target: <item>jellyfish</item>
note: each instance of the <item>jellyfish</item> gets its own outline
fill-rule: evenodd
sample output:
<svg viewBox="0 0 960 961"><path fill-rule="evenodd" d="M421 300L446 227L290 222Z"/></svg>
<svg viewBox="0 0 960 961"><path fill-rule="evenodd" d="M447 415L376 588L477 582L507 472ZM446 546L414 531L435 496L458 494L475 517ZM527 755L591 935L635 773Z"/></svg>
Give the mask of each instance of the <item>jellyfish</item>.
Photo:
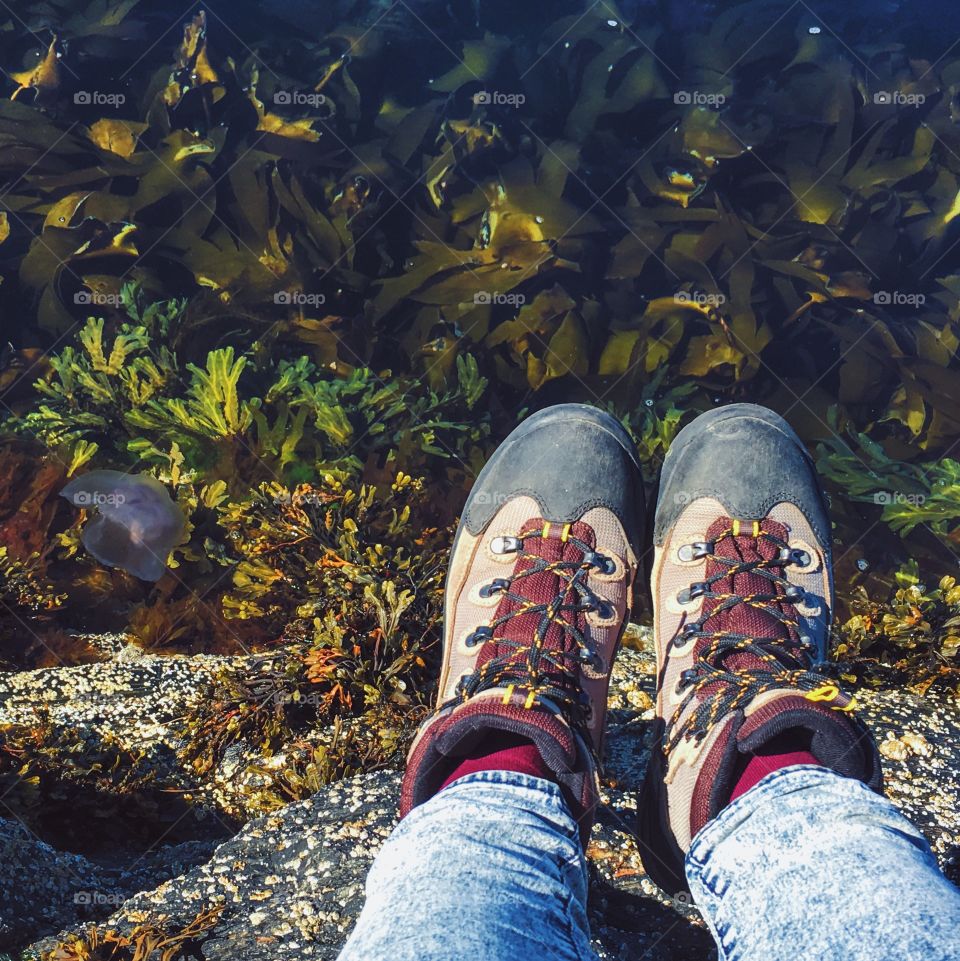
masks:
<svg viewBox="0 0 960 961"><path fill-rule="evenodd" d="M155 477L144 474L130 474L113 470L95 470L74 478L60 493L76 506L95 513L82 530L81 540L86 550L101 563L111 567L118 567L143 580L158 581L166 571L166 560L171 549L179 543L186 525L186 519L180 507L171 499L167 490Z"/></svg>

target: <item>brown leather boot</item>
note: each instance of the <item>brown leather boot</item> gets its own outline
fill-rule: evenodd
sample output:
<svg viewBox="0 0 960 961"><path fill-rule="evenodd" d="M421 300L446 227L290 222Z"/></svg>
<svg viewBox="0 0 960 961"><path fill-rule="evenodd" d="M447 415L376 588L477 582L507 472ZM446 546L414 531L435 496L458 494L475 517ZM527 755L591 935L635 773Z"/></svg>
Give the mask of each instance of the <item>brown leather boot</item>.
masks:
<svg viewBox="0 0 960 961"><path fill-rule="evenodd" d="M620 424L608 414L583 405L559 405L529 417L502 444L480 474L465 507L453 547L446 586L443 664L436 713L423 725L411 749L402 791L401 816L434 795L463 757L493 732L510 732L530 740L566 796L584 838L588 837L597 795L596 759L601 747L610 674L623 628L629 616L631 588L638 566L643 506L642 482L634 445Z"/></svg>
<svg viewBox="0 0 960 961"><path fill-rule="evenodd" d="M665 458L655 520L652 586L659 671L656 740L640 804L641 856L650 878L670 892L685 891L684 857L694 835L727 804L744 761L771 743L791 743L823 765L880 790L880 760L870 733L852 713L853 701L826 672L826 648L833 601L830 532L826 503L812 464L798 437L781 417L762 407L739 403L704 414L681 431Z"/></svg>

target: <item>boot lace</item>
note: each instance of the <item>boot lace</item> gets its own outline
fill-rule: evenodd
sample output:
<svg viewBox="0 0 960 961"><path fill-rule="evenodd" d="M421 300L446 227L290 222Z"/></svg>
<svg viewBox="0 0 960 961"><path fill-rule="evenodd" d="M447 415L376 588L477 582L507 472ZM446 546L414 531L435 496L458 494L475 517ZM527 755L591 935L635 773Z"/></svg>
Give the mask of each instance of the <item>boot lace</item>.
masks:
<svg viewBox="0 0 960 961"><path fill-rule="evenodd" d="M466 700L485 690L505 687L509 698L517 687L528 692L524 706L530 708L545 698L561 709L571 723L580 726L588 721L590 701L580 686L580 669L582 665L600 666L600 657L592 650L586 633L577 626L578 615L599 611L603 617L610 616L612 605L589 589L587 579L594 569L609 574L616 568L613 560L595 551L591 545L569 533L570 524L564 526L560 539L578 549L579 559L550 561L523 546L527 540L548 537L550 524L545 522L542 528L526 531L513 537L496 538L493 546L498 554L516 550L518 557L512 573L480 588L481 595L501 594L497 616L487 625L476 628L466 640L468 646L495 645L496 652L458 683L457 692L459 700ZM497 635L498 629L520 615L539 615L539 620L531 636L521 641ZM558 590L545 602L537 603L524 593L524 586L532 588L533 578L555 576L559 581ZM547 635L551 625L561 629L561 644L546 646ZM531 565L525 569L519 569L523 560Z"/></svg>
<svg viewBox="0 0 960 961"><path fill-rule="evenodd" d="M805 552L790 547L786 542L755 524L752 536L757 543L763 539L777 547L777 555L765 560L760 554L748 560L717 551L720 543L741 533L736 527L727 528L712 542L699 542L681 549L691 559L704 558L717 563L721 570L681 591L677 598L682 604L700 597L717 603L697 621L686 622L686 614L668 646L668 651L694 644L694 665L681 673L677 689L688 688L667 725L670 736L664 739L663 752L668 755L682 739L702 742L718 720L743 707L768 690L790 688L805 692L813 700L834 700L840 695L839 688L829 679L817 645L803 630L793 605L803 600L805 592L783 575L787 565L805 565L809 560ZM740 607L761 611L783 626L780 636L722 630L710 627L716 616ZM756 573L769 582L769 589L748 594L714 589L720 581L728 580L732 588L734 575ZM698 705L678 724L679 719L694 697ZM736 663L730 663L733 655L750 655L736 659Z"/></svg>

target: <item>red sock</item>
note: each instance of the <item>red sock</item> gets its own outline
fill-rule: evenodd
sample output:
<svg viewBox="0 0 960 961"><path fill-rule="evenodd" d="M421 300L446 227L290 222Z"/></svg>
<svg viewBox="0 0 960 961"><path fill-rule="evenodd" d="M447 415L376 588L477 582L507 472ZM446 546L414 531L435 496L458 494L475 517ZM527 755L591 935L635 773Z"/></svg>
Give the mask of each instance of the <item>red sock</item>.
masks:
<svg viewBox="0 0 960 961"><path fill-rule="evenodd" d="M463 758L455 769L441 786L442 790L454 781L467 775L487 770L499 770L514 771L549 780L555 779L544 763L538 750L530 740L509 732L491 731L475 749Z"/></svg>
<svg viewBox="0 0 960 961"><path fill-rule="evenodd" d="M731 802L754 786L767 775L781 768L792 765L805 764L820 765L818 759L806 749L802 739L789 731L772 739L758 751L746 757L730 797Z"/></svg>

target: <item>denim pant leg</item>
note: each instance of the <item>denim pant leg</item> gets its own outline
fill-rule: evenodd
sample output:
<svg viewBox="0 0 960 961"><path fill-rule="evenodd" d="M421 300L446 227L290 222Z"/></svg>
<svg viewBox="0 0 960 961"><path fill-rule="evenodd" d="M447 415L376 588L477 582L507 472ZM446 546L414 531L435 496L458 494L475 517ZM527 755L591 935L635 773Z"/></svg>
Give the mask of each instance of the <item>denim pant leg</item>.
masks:
<svg viewBox="0 0 960 961"><path fill-rule="evenodd" d="M367 902L338 961L455 961L469 958L502 961L594 961L586 912L586 867L576 827L556 784L516 772L486 771L461 778L410 813L396 828L377 857L367 878Z"/></svg>
<svg viewBox="0 0 960 961"><path fill-rule="evenodd" d="M841 961L960 961L960 891L942 875L925 839L888 801L859 783L819 766L794 766L775 771L727 807L696 835L685 863L692 894L717 939L721 961L791 961L796 958Z"/></svg>

